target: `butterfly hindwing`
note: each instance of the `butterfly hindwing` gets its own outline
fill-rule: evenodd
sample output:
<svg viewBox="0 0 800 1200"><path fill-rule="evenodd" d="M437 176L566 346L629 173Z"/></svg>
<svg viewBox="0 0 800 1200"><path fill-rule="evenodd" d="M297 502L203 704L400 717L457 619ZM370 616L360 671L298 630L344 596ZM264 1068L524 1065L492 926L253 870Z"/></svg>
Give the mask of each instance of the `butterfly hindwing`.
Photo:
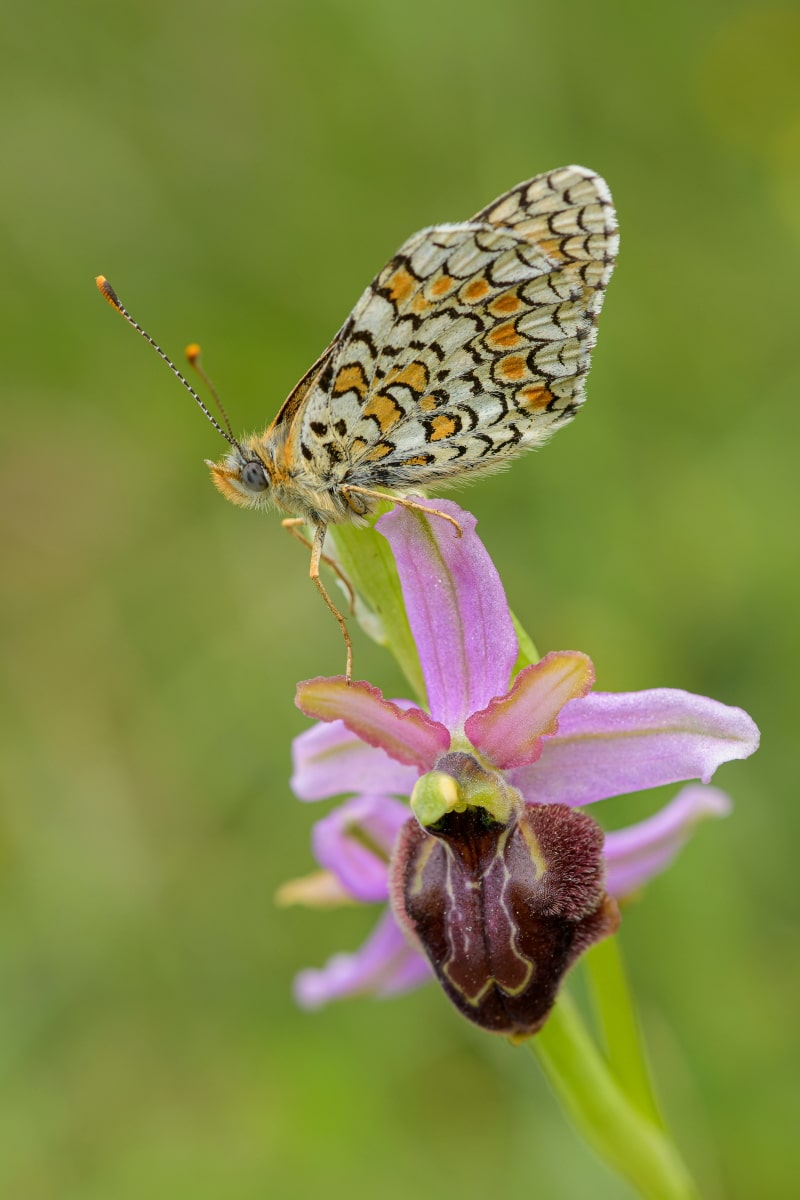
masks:
<svg viewBox="0 0 800 1200"><path fill-rule="evenodd" d="M617 250L616 220L606 184L585 168L568 167L542 175L509 191L467 223L431 227L412 236L365 291L331 348L331 353L298 414L301 451L310 469L329 479L364 486L398 487L450 480L464 474L492 470L545 438L574 415L584 398L584 381L595 339L595 326Z"/></svg>

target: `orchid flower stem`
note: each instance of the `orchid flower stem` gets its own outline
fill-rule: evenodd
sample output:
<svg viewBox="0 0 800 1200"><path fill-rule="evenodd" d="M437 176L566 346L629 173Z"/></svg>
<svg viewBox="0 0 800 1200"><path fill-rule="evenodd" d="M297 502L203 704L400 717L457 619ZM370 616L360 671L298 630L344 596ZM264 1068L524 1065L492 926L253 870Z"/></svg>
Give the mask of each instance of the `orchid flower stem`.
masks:
<svg viewBox="0 0 800 1200"><path fill-rule="evenodd" d="M545 1026L528 1044L538 1059L567 1114L586 1141L607 1164L630 1182L644 1200L697 1200L699 1194L676 1149L661 1126L646 1118L624 1091L595 1045L570 996L563 991Z"/></svg>
<svg viewBox="0 0 800 1200"><path fill-rule="evenodd" d="M622 1089L643 1117L664 1130L665 1124L654 1094L639 1024L625 971L619 937L610 937L592 947L585 959L593 1005L610 1067Z"/></svg>

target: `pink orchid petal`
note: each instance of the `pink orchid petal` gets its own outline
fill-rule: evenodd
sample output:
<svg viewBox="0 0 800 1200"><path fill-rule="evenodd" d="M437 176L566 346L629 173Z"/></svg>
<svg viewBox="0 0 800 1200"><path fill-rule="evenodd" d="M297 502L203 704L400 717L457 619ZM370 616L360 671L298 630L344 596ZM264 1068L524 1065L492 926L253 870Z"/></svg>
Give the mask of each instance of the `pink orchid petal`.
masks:
<svg viewBox="0 0 800 1200"><path fill-rule="evenodd" d="M376 527L390 542L399 573L408 618L419 653L426 684L430 713L451 730L460 730L468 713L484 708L492 698L506 691L518 650L517 641L500 578L486 550L475 533L476 519L452 502L438 499L424 502L456 519L464 532L460 538L451 523L397 506L378 520Z"/></svg>
<svg viewBox="0 0 800 1200"><path fill-rule="evenodd" d="M418 768L396 762L380 749L366 744L347 728L343 721L337 720L330 723L318 723L294 739L292 750L294 770L291 781L292 791L302 801L313 801L353 793L386 793L403 796L409 796L419 775Z"/></svg>
<svg viewBox="0 0 800 1200"><path fill-rule="evenodd" d="M349 730L371 746L379 748L398 762L429 770L441 754L449 748L450 736L447 729L418 708L403 709L384 698L381 692L364 681L347 682L344 676L320 677L298 684L295 703L307 716L326 721L342 720Z"/></svg>
<svg viewBox="0 0 800 1200"><path fill-rule="evenodd" d="M533 763L541 753L543 735L554 733L558 727L557 716L568 701L586 695L594 683L594 670L590 658L579 652L552 652L538 662L521 671L507 695L493 699L487 707L469 717L465 725L465 732L473 746L487 756L496 767L507 769Z"/></svg>
<svg viewBox="0 0 800 1200"><path fill-rule="evenodd" d="M379 902L388 900L388 863L392 848L400 829L410 818L409 807L387 796L363 795L349 800L317 822L312 831L312 843L315 856L320 865L334 873L352 896L363 902Z"/></svg>
<svg viewBox="0 0 800 1200"><path fill-rule="evenodd" d="M391 912L387 908L369 937L359 950L352 954L338 954L332 957L322 969L306 969L295 978L294 993L299 1006L308 1009L316 1009L333 1000L359 994L386 996L409 990L427 981L432 975L426 959L408 945Z"/></svg>
<svg viewBox="0 0 800 1200"><path fill-rule="evenodd" d="M632 826L606 834L604 848L606 864L606 886L609 893L617 898L630 894L668 867L696 826L703 818L727 816L731 809L731 802L728 796L717 788L693 784L683 788L671 802L653 816Z"/></svg>
<svg viewBox="0 0 800 1200"><path fill-rule="evenodd" d="M756 725L743 710L676 689L655 689L632 693L608 694L595 692L567 704L560 714L558 733L545 739L539 761L513 770L508 779L528 801L581 806L613 796L696 778L708 783L718 766L729 760L746 758L756 750L760 738Z"/></svg>

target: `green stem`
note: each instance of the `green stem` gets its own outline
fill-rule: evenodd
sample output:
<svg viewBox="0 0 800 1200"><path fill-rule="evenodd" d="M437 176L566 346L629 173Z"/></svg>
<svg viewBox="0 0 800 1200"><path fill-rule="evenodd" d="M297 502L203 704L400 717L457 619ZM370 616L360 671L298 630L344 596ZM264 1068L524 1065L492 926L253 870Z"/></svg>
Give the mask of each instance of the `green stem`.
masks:
<svg viewBox="0 0 800 1200"><path fill-rule="evenodd" d="M665 1125L654 1094L640 1029L627 980L618 937L609 937L593 946L585 958L593 1005L603 1037L605 1052L611 1069L622 1089L644 1118L663 1129Z"/></svg>
<svg viewBox="0 0 800 1200"><path fill-rule="evenodd" d="M645 1118L627 1097L594 1044L572 1000L566 992L562 993L544 1028L528 1043L540 1062L566 1112L587 1142L606 1163L630 1181L644 1200L697 1200L698 1193L677 1151L662 1128Z"/></svg>

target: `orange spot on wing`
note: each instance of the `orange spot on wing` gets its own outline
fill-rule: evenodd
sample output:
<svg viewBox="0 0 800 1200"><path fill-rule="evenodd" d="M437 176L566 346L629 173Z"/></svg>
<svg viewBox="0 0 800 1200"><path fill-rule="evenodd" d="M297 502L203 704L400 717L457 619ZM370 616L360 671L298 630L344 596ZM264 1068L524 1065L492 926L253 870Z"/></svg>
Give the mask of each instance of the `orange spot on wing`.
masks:
<svg viewBox="0 0 800 1200"><path fill-rule="evenodd" d="M368 383L363 368L360 363L352 363L342 367L337 374L333 386L333 395L339 395L354 389L362 400L368 389Z"/></svg>
<svg viewBox="0 0 800 1200"><path fill-rule="evenodd" d="M430 441L436 441L441 440L450 436L457 431L457 423L452 417L445 414L441 414L432 419L430 423Z"/></svg>
<svg viewBox="0 0 800 1200"><path fill-rule="evenodd" d="M378 422L381 433L384 433L402 419L405 414L404 409L390 396L384 393L376 393L368 402L362 410L362 415L366 417L374 417Z"/></svg>
<svg viewBox="0 0 800 1200"><path fill-rule="evenodd" d="M354 438L350 445L349 450L351 457L357 457L367 448L368 442L362 438Z"/></svg>
<svg viewBox="0 0 800 1200"><path fill-rule="evenodd" d="M415 295L410 307L413 312L417 314L424 314L431 308L431 304L425 297L421 291Z"/></svg>
<svg viewBox="0 0 800 1200"><path fill-rule="evenodd" d="M537 242L540 247L547 256L559 260L563 260L565 256L562 251L563 239L557 238L547 238Z"/></svg>
<svg viewBox="0 0 800 1200"><path fill-rule="evenodd" d="M409 465L413 466L420 465L427 465L434 460L432 455L419 455L417 456L411 457L403 461L403 465Z"/></svg>
<svg viewBox="0 0 800 1200"><path fill-rule="evenodd" d="M366 457L366 461L378 461L394 451L394 447L391 443L383 442L378 442L371 452Z"/></svg>
<svg viewBox="0 0 800 1200"><path fill-rule="evenodd" d="M436 396L428 395L419 400L419 408L424 412L430 412L435 410L439 404L439 400Z"/></svg>
<svg viewBox="0 0 800 1200"><path fill-rule="evenodd" d="M535 410L543 409L554 399L553 394L546 386L529 384L520 389L516 397L517 403L524 408Z"/></svg>
<svg viewBox="0 0 800 1200"><path fill-rule="evenodd" d="M447 275L442 275L430 285L429 292L436 297L441 297L447 294L453 287L456 281Z"/></svg>
<svg viewBox="0 0 800 1200"><path fill-rule="evenodd" d="M523 379L528 372L527 364L525 358L521 355L509 355L501 359L497 365L496 374L502 379L514 382Z"/></svg>
<svg viewBox="0 0 800 1200"><path fill-rule="evenodd" d="M428 385L429 379L429 373L425 364L415 360L401 369L393 370L387 377L383 387L393 384L400 384L408 387L417 394L424 392Z"/></svg>
<svg viewBox="0 0 800 1200"><path fill-rule="evenodd" d="M405 303L417 288L417 282L411 274L403 267L399 267L393 273L386 284L390 300L397 305Z"/></svg>
<svg viewBox="0 0 800 1200"><path fill-rule="evenodd" d="M517 331L513 323L507 322L497 326L487 334L486 341L491 349L510 350L524 343L524 339Z"/></svg>
<svg viewBox="0 0 800 1200"><path fill-rule="evenodd" d="M507 317L517 312L523 307L523 303L515 292L505 292L490 302L488 307L490 312L494 315L500 317Z"/></svg>
<svg viewBox="0 0 800 1200"><path fill-rule="evenodd" d="M473 303L481 300L487 296L491 290L488 280L483 277L475 278L463 288L461 292L461 296L464 301L469 303Z"/></svg>

